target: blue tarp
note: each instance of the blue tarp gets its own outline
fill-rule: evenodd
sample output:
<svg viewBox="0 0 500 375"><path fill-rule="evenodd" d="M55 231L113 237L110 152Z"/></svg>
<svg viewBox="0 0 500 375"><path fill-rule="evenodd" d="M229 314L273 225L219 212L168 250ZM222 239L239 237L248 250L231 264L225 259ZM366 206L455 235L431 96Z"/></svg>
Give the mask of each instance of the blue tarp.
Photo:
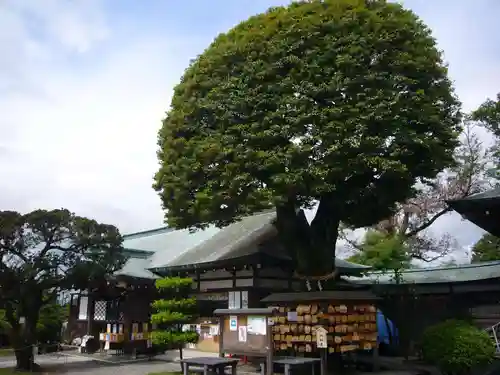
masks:
<svg viewBox="0 0 500 375"><path fill-rule="evenodd" d="M392 336L392 343L397 345L398 341L398 330L390 320L385 318L382 312L379 309L377 312L377 317L378 339L378 343L383 343L389 345L390 343L390 336Z"/></svg>

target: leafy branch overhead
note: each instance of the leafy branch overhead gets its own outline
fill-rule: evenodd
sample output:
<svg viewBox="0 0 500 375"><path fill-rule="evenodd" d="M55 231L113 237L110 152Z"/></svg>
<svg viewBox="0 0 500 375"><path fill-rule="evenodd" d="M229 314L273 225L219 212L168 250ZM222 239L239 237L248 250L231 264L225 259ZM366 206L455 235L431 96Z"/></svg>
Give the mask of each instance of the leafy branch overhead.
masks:
<svg viewBox="0 0 500 375"><path fill-rule="evenodd" d="M495 99L497 100L489 99L482 104L472 113L471 117L473 120L478 122L484 127L493 135L494 143L490 148L494 161L494 166L489 171L491 176L497 180L500 180L500 92Z"/></svg>
<svg viewBox="0 0 500 375"><path fill-rule="evenodd" d="M395 236L405 243L404 247L408 252L408 256L413 259L429 262L436 260L456 249L456 242L450 234L444 233L439 238L428 233L428 229L440 218L451 211L450 207L446 204L447 200L459 199L485 190L490 187L490 180L487 172L491 161L491 155L476 134L474 124L469 119L465 124L460 143L454 154L454 164L440 173L433 179L429 179L423 184L418 184L415 196L397 205L397 210L390 217L375 224L373 228L390 237ZM362 243L350 238L348 228L346 227L341 235L355 250L362 250Z"/></svg>
<svg viewBox="0 0 500 375"><path fill-rule="evenodd" d="M298 271L307 275L328 275L334 267L334 251L340 222L355 227L370 226L391 215L397 208L397 203L413 197L415 182L431 178L453 163L453 153L462 129L459 105L447 76L447 71L430 31L415 14L398 4L382 1L327 0L294 2L288 6L272 8L241 23L218 37L187 69L174 91L172 102L158 137L160 168L155 177L154 187L160 193L169 226L180 228L203 228L210 224L224 226L244 216L272 207L276 207L278 231L282 242L298 265ZM314 202L319 202L318 212L310 225L301 210L312 206Z"/></svg>

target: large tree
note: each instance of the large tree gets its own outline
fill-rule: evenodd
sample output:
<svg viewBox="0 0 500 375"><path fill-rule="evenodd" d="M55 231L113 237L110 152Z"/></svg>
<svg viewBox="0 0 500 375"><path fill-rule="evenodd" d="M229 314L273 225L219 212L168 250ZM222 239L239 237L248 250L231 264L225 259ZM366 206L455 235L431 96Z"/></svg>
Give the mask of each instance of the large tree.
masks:
<svg viewBox="0 0 500 375"><path fill-rule="evenodd" d="M11 336L11 343L16 351L17 368L28 370L33 369L33 359L31 347L37 342L37 325L40 319L40 313L47 304L53 303L57 294L64 290L85 289L123 266L122 237L116 227L99 223L93 220L77 216L65 209L50 211L38 210L25 214L9 211L0 211L0 302L5 312L5 319L8 323Z"/></svg>
<svg viewBox="0 0 500 375"><path fill-rule="evenodd" d="M432 177L451 164L461 128L459 104L453 92L442 58L429 29L411 12L400 5L380 0L295 1L288 6L272 8L241 23L215 40L186 70L180 82L175 88L171 105L159 134L159 158L161 166L155 177L155 189L160 193L168 224L176 228L205 227L210 224L224 226L245 215L275 206L277 214L276 225L283 243L296 262L298 273L308 276L333 276L335 247L341 222L354 227L369 226L391 215L397 204L413 196L415 183ZM318 204L315 217L309 225L302 209Z"/></svg>

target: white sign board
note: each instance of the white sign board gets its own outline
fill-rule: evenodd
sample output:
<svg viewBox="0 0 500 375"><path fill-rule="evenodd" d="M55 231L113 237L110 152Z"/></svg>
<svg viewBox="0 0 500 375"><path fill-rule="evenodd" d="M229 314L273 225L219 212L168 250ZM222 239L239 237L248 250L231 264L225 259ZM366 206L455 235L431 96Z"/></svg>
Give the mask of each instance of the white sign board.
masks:
<svg viewBox="0 0 500 375"><path fill-rule="evenodd" d="M246 342L247 340L247 327L245 326L242 326L238 327L238 341L241 342Z"/></svg>
<svg viewBox="0 0 500 375"><path fill-rule="evenodd" d="M317 348L327 348L327 330L322 327L319 327L316 331L316 344Z"/></svg>
<svg viewBox="0 0 500 375"><path fill-rule="evenodd" d="M210 333L210 335L215 336L219 335L219 325L210 325L209 331Z"/></svg>
<svg viewBox="0 0 500 375"><path fill-rule="evenodd" d="M229 319L229 325L230 331L237 331L238 329L237 316L230 316Z"/></svg>
<svg viewBox="0 0 500 375"><path fill-rule="evenodd" d="M258 316L248 316L247 321L247 333L251 334L260 335L266 335L267 328L266 325L266 317Z"/></svg>

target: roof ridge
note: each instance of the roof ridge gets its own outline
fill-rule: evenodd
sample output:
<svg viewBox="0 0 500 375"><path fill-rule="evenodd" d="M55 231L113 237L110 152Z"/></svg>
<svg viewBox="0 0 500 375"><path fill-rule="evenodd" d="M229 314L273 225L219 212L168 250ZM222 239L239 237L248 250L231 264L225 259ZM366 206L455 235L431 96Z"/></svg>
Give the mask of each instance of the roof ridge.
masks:
<svg viewBox="0 0 500 375"><path fill-rule="evenodd" d="M165 226L163 227L146 230L122 235L123 239L127 239L140 238L146 237L162 233L166 233L174 231L176 231L176 229L168 227L169 226Z"/></svg>
<svg viewBox="0 0 500 375"><path fill-rule="evenodd" d="M189 230L189 228L179 229L171 228L167 226L146 230L125 234L122 235L123 239L127 239L140 238L151 236L156 234L165 233L171 232L179 230ZM270 208L265 210L261 211L248 215L243 216L236 221L250 217L260 216L261 215L265 215L271 213L275 209Z"/></svg>
<svg viewBox="0 0 500 375"><path fill-rule="evenodd" d="M500 265L500 261L487 261L485 262L472 263L464 264L451 265L443 266L435 266L431 267L415 268L406 269L399 271L402 273L415 273L433 271L452 270L468 268L477 268L495 266ZM367 272L371 275L380 275L390 273L394 270L385 270L383 271L377 271Z"/></svg>

